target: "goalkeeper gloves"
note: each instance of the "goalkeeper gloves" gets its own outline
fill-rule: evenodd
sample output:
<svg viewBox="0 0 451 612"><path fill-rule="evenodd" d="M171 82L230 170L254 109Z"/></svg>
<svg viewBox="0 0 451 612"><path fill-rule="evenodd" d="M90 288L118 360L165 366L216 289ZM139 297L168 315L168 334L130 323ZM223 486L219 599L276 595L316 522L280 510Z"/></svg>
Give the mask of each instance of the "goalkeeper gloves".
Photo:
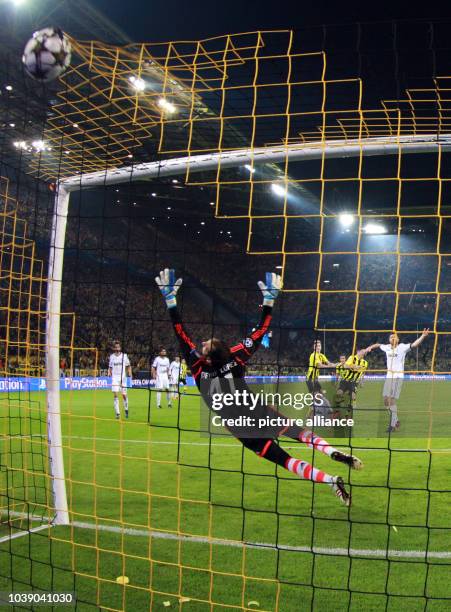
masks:
<svg viewBox="0 0 451 612"><path fill-rule="evenodd" d="M273 306L274 302L277 297L279 292L282 288L282 280L281 276L274 273L269 273L269 271L266 275L266 283L262 283L264 282L259 280L258 285L263 295L263 306Z"/></svg>
<svg viewBox="0 0 451 612"><path fill-rule="evenodd" d="M156 282L166 302L167 308L172 308L176 306L176 295L182 283L182 279L175 280L175 273L174 269L169 269L167 268L160 272L160 275L155 278L155 282Z"/></svg>

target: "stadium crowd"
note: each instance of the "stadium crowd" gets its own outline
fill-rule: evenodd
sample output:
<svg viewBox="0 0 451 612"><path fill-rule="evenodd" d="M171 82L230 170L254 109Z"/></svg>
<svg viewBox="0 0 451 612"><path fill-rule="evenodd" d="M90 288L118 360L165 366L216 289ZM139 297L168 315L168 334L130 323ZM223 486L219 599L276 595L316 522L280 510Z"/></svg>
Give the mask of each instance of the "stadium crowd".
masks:
<svg viewBox="0 0 451 612"><path fill-rule="evenodd" d="M129 218L118 216L105 219L74 216L69 220L66 243L62 304L62 312L75 314L75 330L72 316L62 316L62 372L72 370L91 371L105 369L112 341L119 338L130 357L135 370L148 370L154 355L162 345L173 355L177 350L165 308L153 280L156 273L168 264L185 278L180 303L184 319L194 338L200 340L215 335L232 342L242 337L259 319L257 283L267 269L274 270L281 261L277 256L250 257L243 253L243 244L229 238L211 241L186 233L181 237L171 230L171 224L146 219L131 223ZM380 340L395 323L398 331L409 331L408 339L424 327L432 326L437 308L436 280L440 271L438 289L445 293L451 291L451 257L404 255L400 256L381 254L361 255L359 266L355 255L324 255L320 274L318 262L310 261L312 269L303 268L304 261L289 274L289 288L303 291L283 294L276 308L269 348L262 348L253 359L252 370L270 373L281 371L305 371L313 340L320 336L326 354L332 361L358 347ZM447 335L438 337L433 364L434 343L429 343L410 356L406 367L411 370L448 371L451 348ZM31 217L35 241L43 243L42 254L46 254L45 237L48 233L49 215L37 215L31 196L22 203L24 213ZM448 295L441 298L437 317L438 329L443 332L450 319ZM372 353L370 369L382 370L384 365L382 354ZM293 278L301 282L304 277L313 279L310 285L293 285ZM14 357L8 367L15 370ZM315 332L315 326L325 331Z"/></svg>

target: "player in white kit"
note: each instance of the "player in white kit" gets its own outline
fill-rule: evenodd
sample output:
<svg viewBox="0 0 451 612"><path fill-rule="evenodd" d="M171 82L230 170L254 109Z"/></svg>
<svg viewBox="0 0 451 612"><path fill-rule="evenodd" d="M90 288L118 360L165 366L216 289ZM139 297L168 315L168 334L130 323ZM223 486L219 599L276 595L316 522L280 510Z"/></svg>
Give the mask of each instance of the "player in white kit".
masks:
<svg viewBox="0 0 451 612"><path fill-rule="evenodd" d="M172 398L175 402L177 399L177 395L180 377L181 364L180 357L176 356L170 365L169 374L169 379L171 391Z"/></svg>
<svg viewBox="0 0 451 612"><path fill-rule="evenodd" d="M396 431L400 426L397 409L397 400L399 399L404 377L405 359L408 352L422 343L429 333L429 329L425 328L421 336L412 343L400 343L398 335L394 333L389 336L389 344L383 344L377 343L372 345L368 348L368 352L375 348L379 348L386 354L387 372L383 390L384 404L391 413L390 424L387 431L390 432Z"/></svg>
<svg viewBox="0 0 451 612"><path fill-rule="evenodd" d="M166 391L167 403L168 407L171 407L171 401L169 377L170 363L167 354L166 349L162 348L160 351L158 356L153 361L151 370L152 378L155 382L155 388L157 391L157 407L161 409L161 391Z"/></svg>
<svg viewBox="0 0 451 612"><path fill-rule="evenodd" d="M128 418L129 413L128 410L127 383L127 376L132 377L132 372L130 362L127 354L121 352L121 343L116 340L113 344L113 353L110 355L109 362L108 376L112 378L112 391L114 395L114 408L116 419L120 419L119 393L122 395L125 414L125 418Z"/></svg>

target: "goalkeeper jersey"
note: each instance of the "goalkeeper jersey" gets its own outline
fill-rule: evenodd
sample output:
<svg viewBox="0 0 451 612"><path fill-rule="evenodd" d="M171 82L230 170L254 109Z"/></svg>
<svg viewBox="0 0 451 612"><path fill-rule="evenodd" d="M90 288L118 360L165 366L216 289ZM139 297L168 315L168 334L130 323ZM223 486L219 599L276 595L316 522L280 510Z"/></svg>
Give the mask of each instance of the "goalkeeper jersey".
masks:
<svg viewBox="0 0 451 612"><path fill-rule="evenodd" d="M199 352L186 330L182 321L177 307L168 308L174 328L184 357L190 369L196 384L200 389L201 379L228 378L243 379L245 375L245 369L246 363L259 347L265 334L267 333L272 317L272 307L263 305L261 319L259 325L245 338L239 343L234 346L230 347L230 361L222 365L219 369L215 369L206 357Z"/></svg>
<svg viewBox="0 0 451 612"><path fill-rule="evenodd" d="M364 359L359 359L357 355L351 355L346 362L347 365L359 366L365 368L361 370L356 371L349 369L345 369L343 374L343 378L347 381L352 382L358 382L364 375L368 367L368 362Z"/></svg>
<svg viewBox="0 0 451 612"><path fill-rule="evenodd" d="M315 351L310 355L309 360L309 367L307 373L307 380L314 380L318 378L320 370L318 366L319 363L325 364L329 363L327 357L323 354Z"/></svg>

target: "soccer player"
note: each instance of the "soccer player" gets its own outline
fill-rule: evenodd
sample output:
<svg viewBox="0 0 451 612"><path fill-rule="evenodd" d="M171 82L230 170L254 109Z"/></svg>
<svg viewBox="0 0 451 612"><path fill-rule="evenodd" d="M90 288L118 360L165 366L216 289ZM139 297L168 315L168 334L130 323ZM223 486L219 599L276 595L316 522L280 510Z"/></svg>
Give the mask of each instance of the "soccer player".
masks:
<svg viewBox="0 0 451 612"><path fill-rule="evenodd" d="M156 356L152 364L151 370L152 378L155 382L155 388L157 391L157 407L161 409L161 391L166 391L167 403L168 408L172 407L171 400L169 377L170 362L167 356L166 348L161 348L158 356Z"/></svg>
<svg viewBox="0 0 451 612"><path fill-rule="evenodd" d="M182 388L182 394L186 394L186 388L185 388L187 384L186 380L187 378L187 365L186 360L182 358L181 362L180 379L180 385Z"/></svg>
<svg viewBox="0 0 451 612"><path fill-rule="evenodd" d="M181 366L180 357L176 356L170 365L169 372L169 380L171 392L172 399L176 402L180 376Z"/></svg>
<svg viewBox="0 0 451 612"><path fill-rule="evenodd" d="M406 355L411 349L419 346L429 334L429 328L424 328L421 336L411 343L400 343L398 335L393 332L389 337L389 344L384 344L376 343L367 348L368 353L375 348L380 348L386 355L387 372L383 390L384 404L391 414L390 424L387 430L388 433L394 432L400 428L397 409L397 401L400 396L404 375L405 359Z"/></svg>
<svg viewBox="0 0 451 612"><path fill-rule="evenodd" d="M313 351L309 357L309 367L307 372L306 381L309 392L313 394L318 393L324 394L320 383L318 379L320 371L320 369L329 368L336 368L338 364L336 363L331 363L321 351L322 345L320 340L315 340L313 347Z"/></svg>
<svg viewBox="0 0 451 612"><path fill-rule="evenodd" d="M120 419L119 392L122 396L125 414L125 418L128 419L129 413L129 409L127 393L127 376L132 377L132 371L129 359L126 353L122 353L120 341L115 341L113 344L113 352L110 356L109 361L108 376L112 378L112 390L114 397L114 408L116 419Z"/></svg>
<svg viewBox="0 0 451 612"><path fill-rule="evenodd" d="M344 355L340 355L338 365L337 363L336 370L336 374L337 382L336 380L337 387L338 389L344 370L345 372L345 367L344 367L346 360L346 356Z"/></svg>
<svg viewBox="0 0 451 612"><path fill-rule="evenodd" d="M337 404L341 406L345 393L349 394L351 402L351 408L355 408L356 394L356 390L368 367L368 363L364 358L368 351L368 349L361 349L349 357L341 367L340 374L341 378L339 382L336 399ZM341 363L342 356L340 356L340 361Z"/></svg>
<svg viewBox="0 0 451 612"><path fill-rule="evenodd" d="M221 340L215 337L203 341L198 351L183 324L176 303L176 295L182 283L182 279L175 280L174 270L164 269L155 280L164 297L183 354L190 368L197 386L201 391L208 406L212 408L211 396L206 393L201 381L218 384L220 380L233 378L233 387L251 393L244 380L246 363L260 346L262 339L268 330L271 321L274 302L281 288L281 277L273 273L266 273L266 284L260 281L258 285L263 295L263 305L260 323L243 341L231 347ZM351 500L350 493L346 490L343 479L339 476L332 476L314 467L306 461L292 457L276 443L276 438L282 435L301 441L309 447L325 454L334 460L344 463L354 469L360 469L364 466L358 458L341 452L334 448L324 440L310 431L293 426L274 431L274 435L251 438L242 436L242 430L232 424L227 428L244 446L264 458L296 474L298 477L316 482L329 484L339 500L349 507ZM221 414L222 418L236 417L243 409L237 405L222 407ZM251 415L257 419L262 412L266 415L271 408L267 406L258 406Z"/></svg>

